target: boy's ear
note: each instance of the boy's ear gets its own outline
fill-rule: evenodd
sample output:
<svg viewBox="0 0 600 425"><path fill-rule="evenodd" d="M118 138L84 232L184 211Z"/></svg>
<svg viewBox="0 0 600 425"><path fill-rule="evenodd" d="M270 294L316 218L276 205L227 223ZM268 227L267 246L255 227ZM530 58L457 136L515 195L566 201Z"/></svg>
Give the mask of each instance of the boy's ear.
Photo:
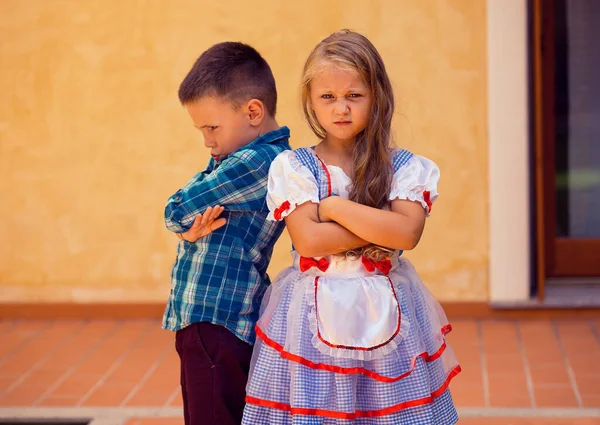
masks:
<svg viewBox="0 0 600 425"><path fill-rule="evenodd" d="M261 124L264 119L265 115L265 108L263 102L257 99L252 99L247 102L246 108L246 113L248 117L249 121L252 126L257 126Z"/></svg>

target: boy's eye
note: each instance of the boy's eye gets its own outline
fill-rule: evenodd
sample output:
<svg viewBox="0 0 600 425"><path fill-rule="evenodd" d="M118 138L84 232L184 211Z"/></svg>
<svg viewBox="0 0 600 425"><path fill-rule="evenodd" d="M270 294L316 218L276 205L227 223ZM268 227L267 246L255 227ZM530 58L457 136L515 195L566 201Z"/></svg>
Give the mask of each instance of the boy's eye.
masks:
<svg viewBox="0 0 600 425"><path fill-rule="evenodd" d="M321 97L321 98L326 99L332 99L333 97L333 95L329 94L323 94Z"/></svg>
<svg viewBox="0 0 600 425"><path fill-rule="evenodd" d="M217 126L209 126L207 127L209 131L213 131L217 129L219 127Z"/></svg>

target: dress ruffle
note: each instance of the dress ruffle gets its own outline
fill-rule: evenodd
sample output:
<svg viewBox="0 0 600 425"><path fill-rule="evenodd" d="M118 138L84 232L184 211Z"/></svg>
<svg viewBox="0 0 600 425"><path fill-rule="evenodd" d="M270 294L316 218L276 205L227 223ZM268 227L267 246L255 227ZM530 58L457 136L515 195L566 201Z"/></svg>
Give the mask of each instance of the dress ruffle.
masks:
<svg viewBox="0 0 600 425"><path fill-rule="evenodd" d="M262 314L257 326L257 339L252 362L244 424L347 424L349 420L357 424L453 424L458 420L448 388L449 381L460 372L460 366L445 337L451 328L440 305L423 285L408 260L399 259L395 268L389 273L402 314L401 332L386 345L386 353L372 360L343 355L344 350L330 347L315 336L316 321L314 313L314 278L322 272L302 273L294 267L286 269L277 278L265 297Z"/></svg>

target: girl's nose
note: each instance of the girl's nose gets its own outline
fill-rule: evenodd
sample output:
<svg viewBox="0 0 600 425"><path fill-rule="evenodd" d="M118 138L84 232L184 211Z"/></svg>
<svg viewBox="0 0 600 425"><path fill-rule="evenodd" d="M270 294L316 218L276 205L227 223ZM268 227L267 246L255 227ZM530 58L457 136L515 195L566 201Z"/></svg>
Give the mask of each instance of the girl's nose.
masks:
<svg viewBox="0 0 600 425"><path fill-rule="evenodd" d="M349 106L345 100L342 99L335 103L335 113L339 115L343 115L347 114L350 110Z"/></svg>

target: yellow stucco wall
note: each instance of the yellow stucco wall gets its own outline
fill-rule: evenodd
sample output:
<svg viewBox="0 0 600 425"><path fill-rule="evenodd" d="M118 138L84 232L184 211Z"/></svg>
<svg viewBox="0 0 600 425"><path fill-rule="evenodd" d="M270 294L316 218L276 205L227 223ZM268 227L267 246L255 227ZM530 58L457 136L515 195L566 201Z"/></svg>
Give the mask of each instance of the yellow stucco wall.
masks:
<svg viewBox="0 0 600 425"><path fill-rule="evenodd" d="M169 275L177 240L162 225L164 200L207 162L208 154L176 96L178 85L199 53L216 42L236 39L252 44L269 60L277 80L280 100L278 122L290 126L294 148L316 143L300 114L298 86L301 67L312 46L329 33L345 26L365 33L380 50L393 81L399 105L395 127L400 145L435 160L442 169L441 194L419 248L409 254L429 287L442 300L482 300L487 298L488 270L486 98L485 2L481 0L377 0L330 0L227 2L190 0L121 2L100 0L3 0L0 18L0 237L0 302L75 301L164 301L169 290ZM270 270L275 273L289 262L287 233L278 244Z"/></svg>

